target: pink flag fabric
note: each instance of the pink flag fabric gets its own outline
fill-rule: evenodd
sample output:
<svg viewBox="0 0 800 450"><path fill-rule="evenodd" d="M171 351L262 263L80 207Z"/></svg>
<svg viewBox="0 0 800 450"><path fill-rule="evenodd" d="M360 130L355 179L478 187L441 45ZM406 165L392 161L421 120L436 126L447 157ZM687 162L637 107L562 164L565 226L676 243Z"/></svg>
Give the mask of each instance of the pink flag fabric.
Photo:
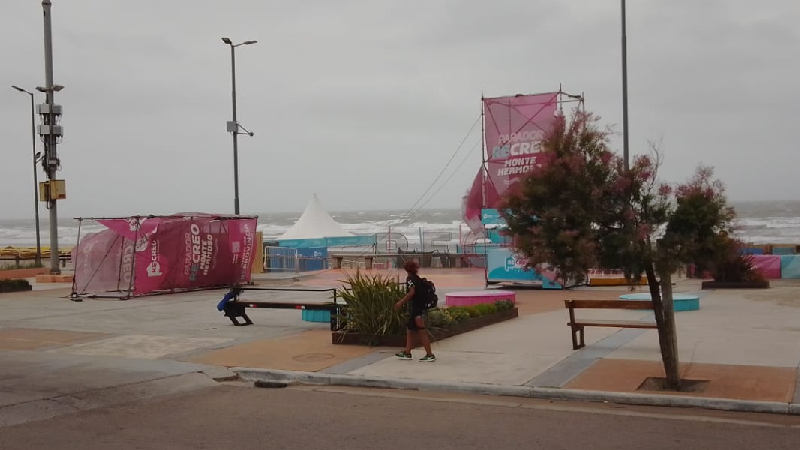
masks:
<svg viewBox="0 0 800 450"><path fill-rule="evenodd" d="M751 256L754 268L762 274L766 279L781 279L781 255L749 255Z"/></svg>
<svg viewBox="0 0 800 450"><path fill-rule="evenodd" d="M476 232L483 229L481 221L481 212L483 208L495 208L499 203L499 197L494 186L488 179L484 169L481 167L474 180L469 192L464 198L462 209L464 220L471 230Z"/></svg>
<svg viewBox="0 0 800 450"><path fill-rule="evenodd" d="M77 288L86 290L131 291L134 296L173 290L185 290L209 287L237 285L249 282L255 251L256 218L242 217L222 217L199 213L188 215L165 216L150 218L103 219L99 221L109 229L83 238L75 250L78 263L75 273Z"/></svg>
<svg viewBox="0 0 800 450"><path fill-rule="evenodd" d="M502 196L535 167L542 164L541 141L554 125L558 93L533 94L484 99L485 135L485 143L488 156L488 169L489 177L499 196Z"/></svg>

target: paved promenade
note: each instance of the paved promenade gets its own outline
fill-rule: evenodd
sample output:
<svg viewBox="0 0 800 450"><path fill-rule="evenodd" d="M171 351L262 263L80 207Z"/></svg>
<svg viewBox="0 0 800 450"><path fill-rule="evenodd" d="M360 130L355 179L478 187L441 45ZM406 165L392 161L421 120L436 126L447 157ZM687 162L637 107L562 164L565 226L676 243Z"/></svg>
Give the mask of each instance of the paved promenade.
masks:
<svg viewBox="0 0 800 450"><path fill-rule="evenodd" d="M68 301L69 288L39 284L33 292L0 295L0 426L8 425L124 401L131 397L147 397L214 383L213 379L229 377L240 367L243 375L253 378L293 374L289 378L327 383L395 385L399 387L448 388L492 393L549 392L592 393L586 398L601 399L604 391L613 402L627 394L636 398L721 399L742 404L751 410L792 411L800 414L798 378L800 363L800 282L774 281L772 289L753 291L736 290L700 291L697 280L678 280L674 292L700 293L700 310L676 313L682 378L707 381L698 391L673 394L643 390L642 384L647 377L663 376L656 330L586 328L586 348L572 351L564 298L614 298L629 291L624 287L584 288L568 291L517 290L518 318L434 343L438 361L432 365L392 358L396 349L333 345L327 324L303 322L299 310L249 310L255 326L235 327L214 308L225 291L207 291L125 300L87 299L79 303ZM481 270L432 270L422 274L436 281L442 302L447 291L483 288ZM269 286L336 287L345 274L338 270L303 276L258 277L257 283ZM247 294L252 300L322 302L329 301L325 293L260 292ZM640 311L578 311L581 317L640 319L651 313Z"/></svg>

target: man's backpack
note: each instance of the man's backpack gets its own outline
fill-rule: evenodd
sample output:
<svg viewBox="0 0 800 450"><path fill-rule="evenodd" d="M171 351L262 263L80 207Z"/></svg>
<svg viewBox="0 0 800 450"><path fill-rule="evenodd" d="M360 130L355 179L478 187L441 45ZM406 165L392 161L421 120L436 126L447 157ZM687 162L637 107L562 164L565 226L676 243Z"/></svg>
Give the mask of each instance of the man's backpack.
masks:
<svg viewBox="0 0 800 450"><path fill-rule="evenodd" d="M425 278L420 278L419 295L420 295L421 303L425 309L431 309L436 307L438 303L438 297L436 293L436 289L434 283L429 280Z"/></svg>

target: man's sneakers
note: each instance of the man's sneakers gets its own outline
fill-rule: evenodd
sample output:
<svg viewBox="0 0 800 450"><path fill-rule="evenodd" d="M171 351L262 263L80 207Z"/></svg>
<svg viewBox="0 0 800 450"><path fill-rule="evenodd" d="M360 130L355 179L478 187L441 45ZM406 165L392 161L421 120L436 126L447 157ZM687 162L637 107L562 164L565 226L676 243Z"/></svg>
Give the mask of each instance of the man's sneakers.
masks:
<svg viewBox="0 0 800 450"><path fill-rule="evenodd" d="M401 351L395 354L398 359L407 360L412 360L412 354L404 351ZM433 354L429 354L419 359L420 362L432 362L436 361L436 356Z"/></svg>

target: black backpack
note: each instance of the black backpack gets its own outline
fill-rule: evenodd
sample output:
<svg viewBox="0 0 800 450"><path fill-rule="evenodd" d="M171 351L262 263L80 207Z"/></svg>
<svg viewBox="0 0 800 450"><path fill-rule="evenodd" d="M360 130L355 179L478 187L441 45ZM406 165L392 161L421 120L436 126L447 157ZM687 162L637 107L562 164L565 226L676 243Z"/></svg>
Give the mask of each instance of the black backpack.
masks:
<svg viewBox="0 0 800 450"><path fill-rule="evenodd" d="M436 307L438 303L438 297L436 293L436 289L434 283L429 280L419 277L419 297L421 305L426 309L431 309Z"/></svg>

